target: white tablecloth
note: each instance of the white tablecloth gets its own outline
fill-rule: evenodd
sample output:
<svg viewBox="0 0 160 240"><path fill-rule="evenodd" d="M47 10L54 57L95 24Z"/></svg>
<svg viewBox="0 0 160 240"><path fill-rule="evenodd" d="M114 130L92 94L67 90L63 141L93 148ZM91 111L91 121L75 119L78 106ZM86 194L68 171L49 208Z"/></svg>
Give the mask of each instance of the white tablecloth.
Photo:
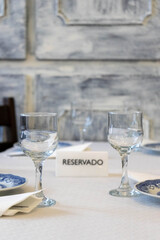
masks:
<svg viewBox="0 0 160 240"><path fill-rule="evenodd" d="M160 199L155 198L142 195L142 196L131 198L122 198L114 197L109 195L109 190L118 187L120 182L121 166L121 162L118 153L114 150L106 143L94 143L91 147L95 150L107 150L109 153L109 176L101 178L87 178L55 177L54 166L55 160L51 159L46 161L44 165L43 186L45 189L45 194L57 201L57 205L47 208L37 208L32 212L28 214L18 214L12 217L4 217L0 218L0 240L15 240L19 239L26 240L32 239L43 240L106 240L133 240L153 240L160 239L159 223L160 217ZM16 193L31 191L34 189L34 166L31 160L26 157L7 157L5 153L0 153L0 173L10 173L28 178L25 186L13 191ZM160 175L160 156L155 156L138 152L135 152L130 155L129 162L129 170L140 172L155 174ZM4 195L3 191L0 195Z"/></svg>

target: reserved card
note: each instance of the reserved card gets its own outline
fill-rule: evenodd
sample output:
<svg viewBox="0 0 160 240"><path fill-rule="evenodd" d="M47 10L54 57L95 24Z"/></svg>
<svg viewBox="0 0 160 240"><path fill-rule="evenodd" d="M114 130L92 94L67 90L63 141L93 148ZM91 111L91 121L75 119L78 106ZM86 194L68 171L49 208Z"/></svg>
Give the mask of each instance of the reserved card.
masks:
<svg viewBox="0 0 160 240"><path fill-rule="evenodd" d="M60 150L56 152L56 176L61 176L88 177L92 176L99 177L104 177L108 175L108 153L105 151L84 151L80 152L74 151L68 152L70 151L60 151Z"/></svg>

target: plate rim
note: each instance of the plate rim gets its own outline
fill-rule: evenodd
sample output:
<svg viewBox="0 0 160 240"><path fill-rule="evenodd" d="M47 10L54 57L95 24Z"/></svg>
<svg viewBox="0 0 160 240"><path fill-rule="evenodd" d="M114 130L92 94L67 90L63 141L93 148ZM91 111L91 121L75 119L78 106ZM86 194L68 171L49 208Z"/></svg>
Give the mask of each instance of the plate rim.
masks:
<svg viewBox="0 0 160 240"><path fill-rule="evenodd" d="M141 148L149 152L160 153L160 150L157 150L151 147L150 148L146 145L159 145L160 147L160 142L157 142L153 143L148 143L141 145Z"/></svg>
<svg viewBox="0 0 160 240"><path fill-rule="evenodd" d="M59 144L62 145L60 144L70 147L68 146L72 146L72 144L68 142L63 141L59 141L58 144Z"/></svg>
<svg viewBox="0 0 160 240"><path fill-rule="evenodd" d="M147 179L143 181L139 182L134 185L135 190L136 190L142 194L148 196L158 198L160 199L160 195L156 195L149 193L147 193L138 189L137 186L138 185L144 183L148 181L155 181L159 180L160 183L160 178L155 178L157 179Z"/></svg>
<svg viewBox="0 0 160 240"><path fill-rule="evenodd" d="M7 188L0 188L0 192L12 190L19 188L25 185L27 181L28 180L24 177L17 175L15 175L11 173L0 173L1 174L6 175L10 175L14 177L18 177L22 179L22 177L25 181L25 182L16 186L11 187Z"/></svg>

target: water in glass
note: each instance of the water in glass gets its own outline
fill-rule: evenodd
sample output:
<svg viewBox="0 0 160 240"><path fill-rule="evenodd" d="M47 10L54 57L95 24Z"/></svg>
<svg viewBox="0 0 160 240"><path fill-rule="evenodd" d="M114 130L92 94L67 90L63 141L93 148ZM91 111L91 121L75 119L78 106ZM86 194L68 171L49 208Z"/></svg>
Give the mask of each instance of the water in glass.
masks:
<svg viewBox="0 0 160 240"><path fill-rule="evenodd" d="M134 190L130 185L127 171L128 165L128 156L131 152L134 149L139 147L142 141L143 137L142 113L137 111L114 111L108 113L108 140L112 147L118 151L121 157L122 167L122 176L120 186L116 189L111 190L109 193L114 196L125 197L126 197L136 196L140 194Z"/></svg>

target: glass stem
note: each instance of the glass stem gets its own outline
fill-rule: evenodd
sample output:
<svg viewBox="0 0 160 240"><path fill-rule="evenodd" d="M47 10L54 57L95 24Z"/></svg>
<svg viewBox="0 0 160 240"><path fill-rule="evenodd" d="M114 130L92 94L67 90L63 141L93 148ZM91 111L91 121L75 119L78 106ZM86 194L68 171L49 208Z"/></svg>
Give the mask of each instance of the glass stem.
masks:
<svg viewBox="0 0 160 240"><path fill-rule="evenodd" d="M34 161L35 169L35 191L42 190L42 175L43 165L43 161ZM35 195L38 197L44 198L45 197L43 193L43 191L40 192Z"/></svg>
<svg viewBox="0 0 160 240"><path fill-rule="evenodd" d="M84 132L83 128L81 128L79 129L80 135L80 142L83 143L84 143Z"/></svg>
<svg viewBox="0 0 160 240"><path fill-rule="evenodd" d="M130 188L129 180L128 175L128 155L127 153L123 153L122 155L121 153L122 168L122 175L120 187L121 189L125 189Z"/></svg>

